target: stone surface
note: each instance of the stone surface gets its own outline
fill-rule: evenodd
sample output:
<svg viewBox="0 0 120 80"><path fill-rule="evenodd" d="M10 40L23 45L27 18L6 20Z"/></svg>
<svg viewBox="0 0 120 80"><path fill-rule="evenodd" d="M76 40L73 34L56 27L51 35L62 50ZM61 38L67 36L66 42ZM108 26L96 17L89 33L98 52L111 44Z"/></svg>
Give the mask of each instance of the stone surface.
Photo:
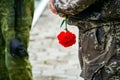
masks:
<svg viewBox="0 0 120 80"><path fill-rule="evenodd" d="M30 41L28 50L30 55L30 62L31 60L33 74L34 80L84 80L79 76L81 71L79 64L78 57L78 43L77 45L78 40L77 40L76 44L70 47L66 48L65 48L59 44L56 37L59 32L63 30L64 30L64 25L61 29L60 27L61 21L62 23L62 18L59 17L59 16L52 14L48 6L47 6L41 17L39 19L36 25L36 26L31 29L30 37ZM76 34L77 38L78 39L78 31L77 27L73 26L68 26L68 29L72 32Z"/></svg>

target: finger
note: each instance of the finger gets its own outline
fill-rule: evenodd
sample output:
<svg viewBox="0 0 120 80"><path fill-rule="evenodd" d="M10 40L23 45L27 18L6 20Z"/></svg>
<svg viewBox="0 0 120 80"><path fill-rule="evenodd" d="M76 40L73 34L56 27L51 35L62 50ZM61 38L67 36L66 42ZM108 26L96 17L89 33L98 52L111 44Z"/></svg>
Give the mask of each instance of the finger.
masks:
<svg viewBox="0 0 120 80"><path fill-rule="evenodd" d="M55 14L57 14L57 12L53 4L53 0L50 0L50 7L51 11Z"/></svg>

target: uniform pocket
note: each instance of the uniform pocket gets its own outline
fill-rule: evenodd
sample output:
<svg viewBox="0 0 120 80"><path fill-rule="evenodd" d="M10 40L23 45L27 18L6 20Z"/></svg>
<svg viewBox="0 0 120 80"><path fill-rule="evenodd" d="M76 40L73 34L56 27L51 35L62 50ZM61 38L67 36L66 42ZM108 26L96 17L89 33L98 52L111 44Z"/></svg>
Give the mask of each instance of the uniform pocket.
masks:
<svg viewBox="0 0 120 80"><path fill-rule="evenodd" d="M81 44L82 48L83 56L85 56L85 58L87 58L89 60L93 59L97 56L101 55L102 51L104 51L105 47L105 42L106 44L105 39L106 41L105 37L105 33L103 29L101 28L97 28L93 29L83 34L82 39L82 43L81 41L82 45Z"/></svg>

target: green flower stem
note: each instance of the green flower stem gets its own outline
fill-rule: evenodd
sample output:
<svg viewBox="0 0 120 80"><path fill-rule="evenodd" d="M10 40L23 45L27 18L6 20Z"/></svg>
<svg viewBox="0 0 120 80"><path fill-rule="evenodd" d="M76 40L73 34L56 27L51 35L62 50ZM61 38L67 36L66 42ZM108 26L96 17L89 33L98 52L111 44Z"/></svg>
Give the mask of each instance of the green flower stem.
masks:
<svg viewBox="0 0 120 80"><path fill-rule="evenodd" d="M68 31L67 24L67 17L65 17L65 30Z"/></svg>
<svg viewBox="0 0 120 80"><path fill-rule="evenodd" d="M65 29L63 30L68 31L67 24L67 17L65 17L62 22L60 26L61 28L65 22Z"/></svg>

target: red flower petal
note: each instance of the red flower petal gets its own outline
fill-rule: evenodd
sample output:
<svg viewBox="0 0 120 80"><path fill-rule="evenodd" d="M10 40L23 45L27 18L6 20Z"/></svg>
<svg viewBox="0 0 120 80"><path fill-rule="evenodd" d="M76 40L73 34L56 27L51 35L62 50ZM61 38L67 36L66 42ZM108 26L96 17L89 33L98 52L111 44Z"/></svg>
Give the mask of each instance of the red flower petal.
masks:
<svg viewBox="0 0 120 80"><path fill-rule="evenodd" d="M59 41L59 42L62 46L67 47L71 46L76 43L76 35L69 31L64 32L63 30L60 34L59 33L57 37Z"/></svg>
<svg viewBox="0 0 120 80"><path fill-rule="evenodd" d="M63 30L57 37L59 40L63 39L64 36L62 36L66 34L65 33Z"/></svg>

